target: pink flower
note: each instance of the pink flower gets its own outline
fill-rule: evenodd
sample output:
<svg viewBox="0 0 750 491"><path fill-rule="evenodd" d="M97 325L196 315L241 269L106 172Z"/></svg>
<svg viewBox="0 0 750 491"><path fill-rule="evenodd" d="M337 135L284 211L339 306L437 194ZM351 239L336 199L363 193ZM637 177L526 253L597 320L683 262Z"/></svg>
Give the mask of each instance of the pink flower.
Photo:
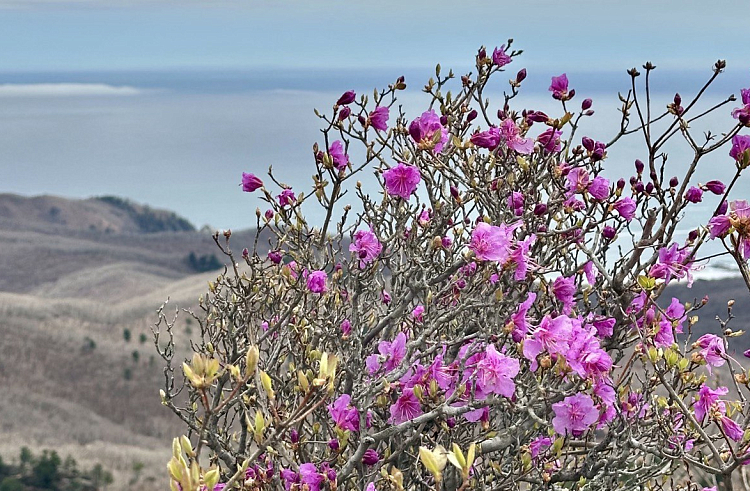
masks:
<svg viewBox="0 0 750 491"><path fill-rule="evenodd" d="M328 410L331 417L337 426L343 430L359 431L359 415L358 410L350 405L351 397L349 394L342 394L334 403L328 406Z"/></svg>
<svg viewBox="0 0 750 491"><path fill-rule="evenodd" d="M536 459L540 453L544 451L552 445L553 441L550 437L543 437L541 436L536 438L529 443L529 450L531 454L532 459Z"/></svg>
<svg viewBox="0 0 750 491"><path fill-rule="evenodd" d="M377 106L369 115L368 120L370 125L377 130L383 131L387 131L387 124L389 117L389 108L386 106Z"/></svg>
<svg viewBox="0 0 750 491"><path fill-rule="evenodd" d="M524 341L523 348L523 354L531 363L531 370L535 371L538 367L537 357L542 351L546 351L551 354L565 354L569 348L569 344L572 338L573 330L573 323L572 319L565 315L560 315L552 319L548 316L544 317L537 328L533 332L531 336Z"/></svg>
<svg viewBox="0 0 750 491"><path fill-rule="evenodd" d="M530 259L529 254L530 248L534 243L536 239L536 234L532 234L516 244L516 246L511 253L510 260L516 264L514 276L515 281L522 281L526 279L529 269Z"/></svg>
<svg viewBox="0 0 750 491"><path fill-rule="evenodd" d="M372 375L380 369L382 364L386 371L390 371L399 365L406 355L406 345L407 337L402 331L396 336L392 342L385 341L381 341L378 346L378 350L379 354L373 354L367 357L366 362L370 375Z"/></svg>
<svg viewBox="0 0 750 491"><path fill-rule="evenodd" d="M537 137L537 142L548 152L559 152L562 148L560 140L562 133L561 131L555 130L552 128L547 129Z"/></svg>
<svg viewBox="0 0 750 491"><path fill-rule="evenodd" d="M423 315L425 310L424 306L420 305L418 305L413 309L412 313L412 317L418 322L423 322Z"/></svg>
<svg viewBox="0 0 750 491"><path fill-rule="evenodd" d="M351 326L351 322L347 319L346 319L341 323L340 327L342 332L343 337L348 337L351 333L352 328Z"/></svg>
<svg viewBox="0 0 750 491"><path fill-rule="evenodd" d="M356 252L359 258L359 264L360 268L366 267L369 263L373 262L382 251L382 246L373 232L368 230L358 230L354 235L354 240L349 248L350 252Z"/></svg>
<svg viewBox="0 0 750 491"><path fill-rule="evenodd" d="M295 201L295 196L291 188L285 188L277 197L280 206L284 207L291 204Z"/></svg>
<svg viewBox="0 0 750 491"><path fill-rule="evenodd" d="M733 118L737 119L745 126L750 126L750 89L741 89L741 95L742 101L744 106L740 108L735 108L732 112Z"/></svg>
<svg viewBox="0 0 750 491"><path fill-rule="evenodd" d="M330 144L329 153L335 167L339 170L345 170L349 162L349 158L345 151L344 147L341 141L337 140Z"/></svg>
<svg viewBox="0 0 750 491"><path fill-rule="evenodd" d="M529 292L527 299L523 303L519 304L515 313L511 316L510 323L512 323L513 328L512 333L512 339L516 342L520 342L525 337L528 332L529 327L529 323L527 318L527 314L531 307L537 296L535 292Z"/></svg>
<svg viewBox="0 0 750 491"><path fill-rule="evenodd" d="M693 407L696 419L700 422L702 422L707 414L710 414L712 409L724 413L726 412L725 405L720 396L726 395L729 390L725 387L719 387L715 390L714 390L704 384L700 388L697 398Z"/></svg>
<svg viewBox="0 0 750 491"><path fill-rule="evenodd" d="M750 159L750 135L735 135L732 139L732 146L729 155L737 161L741 163L746 162Z"/></svg>
<svg viewBox="0 0 750 491"><path fill-rule="evenodd" d="M688 280L688 286L692 285L692 276L689 269L692 265L692 261L688 259L690 255L690 251L686 248L680 249L677 243L673 243L670 247L664 247L659 250L658 255L658 262L649 269L649 276L656 278L663 278L667 284L673 277L679 279L683 278L687 276Z"/></svg>
<svg viewBox="0 0 750 491"><path fill-rule="evenodd" d="M242 187L244 192L252 192L262 187L263 183L261 179L251 173L242 172Z"/></svg>
<svg viewBox="0 0 750 491"><path fill-rule="evenodd" d="M410 166L400 162L396 167L390 168L383 173L386 189L389 194L398 196L407 201L414 192L421 180L421 176L419 170L416 166Z"/></svg>
<svg viewBox="0 0 750 491"><path fill-rule="evenodd" d="M406 388L394 404L390 406L390 413L391 415L390 422L394 424L399 424L413 419L422 414L421 404L417 397L414 394L412 388Z"/></svg>
<svg viewBox="0 0 750 491"><path fill-rule="evenodd" d="M703 191L701 189L694 186L692 186L685 192L685 198L688 202L695 203L701 202L702 200Z"/></svg>
<svg viewBox="0 0 750 491"><path fill-rule="evenodd" d="M316 466L312 463L305 463L299 466L299 473L301 481L309 487L310 491L320 491L321 485L326 477L322 474L318 473Z"/></svg>
<svg viewBox="0 0 750 491"><path fill-rule="evenodd" d="M606 200L609 196L609 188L610 184L608 180L600 176L596 176L590 184L588 188L589 193L595 200L602 201Z"/></svg>
<svg viewBox="0 0 750 491"><path fill-rule="evenodd" d="M568 78L564 72L561 76L553 76L551 82L549 89L553 94L553 98L557 100L566 101L570 99L575 95L575 91L568 91Z"/></svg>
<svg viewBox="0 0 750 491"><path fill-rule="evenodd" d="M566 177L567 181L568 194L581 194L588 188L590 181L590 175L583 167L575 167L569 171Z"/></svg>
<svg viewBox="0 0 750 491"><path fill-rule="evenodd" d="M740 425L739 425L733 420L725 415L720 417L720 423L725 434L731 439L735 441L739 441L742 440L744 433Z"/></svg>
<svg viewBox="0 0 750 491"><path fill-rule="evenodd" d="M499 67L502 67L508 64L512 61L512 58L506 53L505 49L507 48L503 45L499 48L495 48L492 57L493 63Z"/></svg>
<svg viewBox="0 0 750 491"><path fill-rule="evenodd" d="M622 217L626 220L630 221L634 218L636 209L636 202L632 198L628 197L623 197L612 205L612 208Z"/></svg>
<svg viewBox="0 0 750 491"><path fill-rule="evenodd" d="M485 394L493 393L502 395L509 398L512 397L515 391L515 385L512 379L519 373L520 368L520 364L517 359L509 357L497 352L493 344L489 344L486 349L484 358L478 362L476 367L477 385L478 390Z"/></svg>
<svg viewBox="0 0 750 491"><path fill-rule="evenodd" d="M497 147L501 140L500 135L499 129L496 127L492 127L488 130L483 132L479 132L472 135L470 139L471 142L478 147L482 148L486 148L492 150Z"/></svg>
<svg viewBox="0 0 750 491"><path fill-rule="evenodd" d="M562 401L552 405L555 416L552 421L553 427L557 433L561 435L570 434L575 437L579 437L599 419L599 412L590 396L582 393L575 394L577 395L567 397Z"/></svg>
<svg viewBox="0 0 750 491"><path fill-rule="evenodd" d="M479 260L504 262L510 257L513 232L518 225L508 226L504 224L497 226L490 225L484 222L479 222L472 233L469 249L473 251Z"/></svg>
<svg viewBox="0 0 750 491"><path fill-rule="evenodd" d="M427 150L434 150L435 154L441 152L448 139L448 130L440 123L440 117L436 114L434 110L428 110L412 121L409 127L409 133L420 149Z"/></svg>
<svg viewBox="0 0 750 491"><path fill-rule="evenodd" d="M565 314L569 314L575 304L574 298L576 291L575 280L575 276L567 277L560 276L553 282L552 291L554 295L563 305L563 311Z"/></svg>
<svg viewBox="0 0 750 491"><path fill-rule="evenodd" d="M312 272L308 275L307 280L307 288L312 292L321 294L327 291L326 280L327 282L327 272L320 270Z"/></svg>
<svg viewBox="0 0 750 491"><path fill-rule="evenodd" d="M709 372L711 374L711 367L717 367L722 366L725 362L726 353L723 339L718 336L711 334L704 334L693 344L701 348L700 353L706 361Z"/></svg>
<svg viewBox="0 0 750 491"><path fill-rule="evenodd" d="M498 130L499 136L505 141L508 148L522 154L527 155L533 153L534 141L530 138L524 138L520 136L520 130L512 119L509 118L502 121Z"/></svg>

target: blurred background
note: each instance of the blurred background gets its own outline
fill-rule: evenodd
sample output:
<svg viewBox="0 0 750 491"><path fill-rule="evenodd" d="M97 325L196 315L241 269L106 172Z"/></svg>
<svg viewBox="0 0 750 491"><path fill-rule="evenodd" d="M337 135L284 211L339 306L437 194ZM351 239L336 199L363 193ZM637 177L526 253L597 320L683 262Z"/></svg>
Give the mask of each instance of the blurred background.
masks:
<svg viewBox="0 0 750 491"><path fill-rule="evenodd" d="M579 133L607 142L619 126L617 93L630 88L626 69L651 61L658 67L653 76L655 107L664 108L678 91L685 102L708 80L714 61L726 58L729 67L705 97L705 108L750 85L750 55L743 35L750 18L745 2L737 0L663 2L598 0L498 2L396 1L363 2L339 1L0 0L0 417L0 482L14 480L44 489L41 478L51 474L60 489L73 489L76 480L97 489L164 489L170 439L183 431L177 420L159 405L158 390L163 377L149 332L158 306L169 297L169 310L192 307L224 260L211 241L210 230L252 228L260 200L238 188L243 170L263 176L271 165L281 181L308 193L313 172L312 145L321 138L313 108L326 112L345 90L368 95L404 74L408 87L401 100L408 116L418 116L430 101L420 91L438 63L460 75L471 71L479 45L492 49L514 38L513 48L525 50L493 84L489 97L497 101L520 68L529 71L515 107L562 113L547 91L551 76L565 72L577 94L572 106L592 97L596 113ZM609 178L632 175L634 159L645 155L637 134L611 148L605 166ZM696 182L731 176L734 166L723 150L707 159L707 171L699 170ZM732 295L743 293L732 280L698 284L691 296L722 289ZM708 119L705 125L718 133L732 127L731 104ZM668 148L676 175L690 157L683 144ZM198 327L182 314L177 325L185 346ZM714 279L728 277L722 261L715 261L701 274ZM698 213L685 218L682 234L701 224ZM709 214L717 203L708 199L692 209ZM251 237L247 230L232 237L238 249ZM318 212L306 210L313 222Z"/></svg>

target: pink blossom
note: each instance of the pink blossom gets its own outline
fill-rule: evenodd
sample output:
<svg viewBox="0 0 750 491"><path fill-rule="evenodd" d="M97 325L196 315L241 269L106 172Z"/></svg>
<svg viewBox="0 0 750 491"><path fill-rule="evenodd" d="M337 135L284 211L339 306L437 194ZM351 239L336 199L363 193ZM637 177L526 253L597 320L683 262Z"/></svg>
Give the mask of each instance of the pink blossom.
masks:
<svg viewBox="0 0 750 491"><path fill-rule="evenodd" d="M508 64L512 61L512 58L506 53L505 49L507 48L503 45L499 48L495 48L492 57L493 63L499 67L502 67Z"/></svg>
<svg viewBox="0 0 750 491"><path fill-rule="evenodd" d="M711 414L711 409L714 409L722 413L726 412L725 404L719 397L728 394L728 389L725 387L719 387L715 390L713 390L704 383L699 390L698 396L693 407L696 419L700 422L702 422L707 414Z"/></svg>
<svg viewBox="0 0 750 491"><path fill-rule="evenodd" d="M417 144L418 148L425 150L434 150L435 153L439 153L447 142L449 133L447 129L440 123L440 117L436 114L434 110L428 110L412 121L409 127L409 132L411 136Z"/></svg>
<svg viewBox="0 0 750 491"><path fill-rule="evenodd" d="M263 183L261 179L251 173L242 172L242 187L244 192L252 192L262 187Z"/></svg>
<svg viewBox="0 0 750 491"><path fill-rule="evenodd" d="M610 185L609 181L603 177L598 176L593 179L588 188L588 191L592 198L598 201L604 201L609 197Z"/></svg>
<svg viewBox="0 0 750 491"><path fill-rule="evenodd" d="M560 140L562 133L561 131L555 130L553 128L549 128L542 133L537 137L537 142L548 152L559 152L562 148Z"/></svg>
<svg viewBox="0 0 750 491"><path fill-rule="evenodd" d="M564 72L561 76L553 76L551 82L549 89L553 94L553 98L559 100L566 101L572 98L574 94L574 91L568 91L568 78Z"/></svg>
<svg viewBox="0 0 750 491"><path fill-rule="evenodd" d="M368 120L370 125L377 130L383 131L387 131L387 124L389 117L389 108L386 106L377 106L369 115Z"/></svg>
<svg viewBox="0 0 750 491"><path fill-rule="evenodd" d="M291 188L285 188L277 197L280 206L284 207L291 204L295 201L295 196Z"/></svg>
<svg viewBox="0 0 750 491"><path fill-rule="evenodd" d="M588 188L590 181L590 175L583 167L575 167L569 171L566 177L567 181L567 189L570 194L581 194Z"/></svg>
<svg viewBox="0 0 750 491"><path fill-rule="evenodd" d="M516 268L514 274L514 279L517 281L522 281L526 279L529 269L529 265L531 261L529 255L531 246L533 245L536 239L536 234L532 234L523 240L517 243L510 256L510 260L516 264Z"/></svg>
<svg viewBox="0 0 750 491"><path fill-rule="evenodd" d="M362 458L362 463L368 466L372 466L376 464L380 460L380 456L375 449L367 449L364 454Z"/></svg>
<svg viewBox="0 0 750 491"><path fill-rule="evenodd" d="M632 198L628 197L623 197L612 205L612 208L622 217L628 221L630 221L634 218L636 209L636 202Z"/></svg>
<svg viewBox="0 0 750 491"><path fill-rule="evenodd" d="M552 405L555 416L552 421L553 427L557 433L561 435L570 434L575 437L579 437L599 419L599 413L590 395L579 393L575 395L567 397L562 401Z"/></svg>
<svg viewBox="0 0 750 491"><path fill-rule="evenodd" d="M479 260L488 261L496 261L503 263L508 260L511 252L511 246L513 238L513 232L517 226L508 226L504 224L497 226L490 225L484 222L479 222L472 233L469 249L473 251Z"/></svg>
<svg viewBox="0 0 750 491"><path fill-rule="evenodd" d="M692 282L692 276L689 269L692 265L692 261L688 259L690 255L690 251L686 248L680 249L677 243L673 243L670 247L664 247L659 250L658 255L658 262L652 266L648 274L654 278L663 278L667 284L673 278L681 279L687 276L688 280L688 287Z"/></svg>
<svg viewBox="0 0 750 491"><path fill-rule="evenodd" d="M729 155L738 162L742 163L750 159L750 135L735 135L732 139L732 146L730 150Z"/></svg>
<svg viewBox="0 0 750 491"><path fill-rule="evenodd" d="M694 344L701 348L700 353L706 361L709 372L711 374L711 367L717 367L722 366L725 362L726 353L725 351L724 340L718 336L711 334L705 334L699 338Z"/></svg>
<svg viewBox="0 0 750 491"><path fill-rule="evenodd" d="M537 328L533 332L530 337L525 340L523 346L523 354L531 363L531 368L534 372L538 367L537 357L541 352L546 351L551 354L565 354L569 348L569 344L571 340L573 332L573 323L572 319L565 315L560 315L553 319L548 316L544 317Z"/></svg>
<svg viewBox="0 0 750 491"><path fill-rule="evenodd" d="M529 444L529 449L532 459L536 459L540 453L552 446L553 440L549 437L544 437L540 436L532 440Z"/></svg>
<svg viewBox="0 0 750 491"><path fill-rule="evenodd" d="M423 322L423 316L425 309L423 305L418 305L413 309L412 313L412 317L418 322Z"/></svg>
<svg viewBox="0 0 750 491"><path fill-rule="evenodd" d="M499 135L505 142L508 148L517 152L520 154L527 155L533 153L534 141L530 138L523 138L520 134L520 130L512 119L508 118L501 122L499 129Z"/></svg>
<svg viewBox="0 0 750 491"><path fill-rule="evenodd" d="M517 359L509 357L497 352L493 344L489 344L486 349L484 358L478 362L476 367L477 385L478 390L485 394L493 393L502 395L509 398L512 397L515 391L515 385L512 379L517 375L520 369L520 364Z"/></svg>
<svg viewBox="0 0 750 491"><path fill-rule="evenodd" d="M470 139L471 142L478 147L482 148L486 148L492 150L496 148L499 144L501 139L499 129L496 127L492 127L488 130L483 132L479 132L472 135Z"/></svg>
<svg viewBox="0 0 750 491"><path fill-rule="evenodd" d="M351 333L352 328L351 326L351 322L347 319L346 319L341 323L340 328L344 337L348 337Z"/></svg>
<svg viewBox="0 0 750 491"><path fill-rule="evenodd" d="M337 140L330 144L329 153L335 167L339 170L345 170L349 162L349 158L345 151L344 147L341 141Z"/></svg>
<svg viewBox="0 0 750 491"><path fill-rule="evenodd" d="M411 420L422 414L421 404L417 397L414 394L412 388L406 388L394 404L390 406L390 413L391 415L390 422L394 424L399 424Z"/></svg>
<svg viewBox="0 0 750 491"><path fill-rule="evenodd" d="M357 409L350 404L351 400L351 396L348 394L343 394L338 397L334 403L328 406L328 410L331 417L337 426L343 430L359 431L359 413Z"/></svg>
<svg viewBox="0 0 750 491"><path fill-rule="evenodd" d="M299 466L299 475L302 483L307 485L310 491L320 491L321 485L325 479L324 475L318 472L318 471L314 463L305 463Z"/></svg>
<svg viewBox="0 0 750 491"><path fill-rule="evenodd" d="M527 314L531 306L536 299L537 295L533 292L529 292L527 299L523 303L519 304L515 313L511 317L510 322L513 327L512 333L512 338L515 342L519 342L527 335L529 328L529 324Z"/></svg>
<svg viewBox="0 0 750 491"><path fill-rule="evenodd" d="M327 291L327 272L320 270L312 272L308 275L307 280L307 288L312 292L321 294Z"/></svg>
<svg viewBox="0 0 750 491"><path fill-rule="evenodd" d="M378 350L379 354L374 354L367 357L366 362L370 375L374 374L381 368L381 364L386 371L390 371L399 365L404 358L406 353L406 345L407 337L402 331L396 336L392 342L385 341L381 341L378 346Z"/></svg>
<svg viewBox="0 0 750 491"><path fill-rule="evenodd" d="M574 297L576 292L575 280L575 276L567 277L561 277L556 278L552 287L552 291L554 295L563 305L563 312L566 314L570 313L575 303Z"/></svg>
<svg viewBox="0 0 750 491"><path fill-rule="evenodd" d="M390 168L383 173L386 189L389 194L398 196L407 201L415 191L421 180L420 170L417 167L399 163L396 167Z"/></svg>
<svg viewBox="0 0 750 491"><path fill-rule="evenodd" d="M732 117L739 120L742 125L746 126L750 125L750 89L741 89L741 94L742 102L744 106L740 108L735 108L732 112Z"/></svg>
<svg viewBox="0 0 750 491"><path fill-rule="evenodd" d="M358 230L354 235L354 240L349 248L350 252L356 252L359 258L359 267L363 268L375 260L382 251L382 246L373 232L369 230Z"/></svg>
<svg viewBox="0 0 750 491"><path fill-rule="evenodd" d="M743 439L744 433L740 425L726 415L722 415L720 418L720 423L723 430L726 435L731 439L735 441L739 441Z"/></svg>

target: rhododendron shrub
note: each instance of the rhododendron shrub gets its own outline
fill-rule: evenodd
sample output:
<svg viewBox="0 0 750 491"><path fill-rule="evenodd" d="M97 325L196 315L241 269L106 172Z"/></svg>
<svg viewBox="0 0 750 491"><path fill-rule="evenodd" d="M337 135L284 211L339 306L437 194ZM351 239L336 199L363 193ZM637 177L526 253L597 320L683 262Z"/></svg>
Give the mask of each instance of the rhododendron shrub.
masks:
<svg viewBox="0 0 750 491"><path fill-rule="evenodd" d="M166 367L162 401L186 424L186 436L176 439L169 468L172 489L400 490L409 489L695 489L707 483L730 489L733 475L750 461L746 373L733 355L729 318L717 322L713 334L694 336L695 313L705 302L674 298L657 302L668 283L692 281L692 271L704 262L699 249L709 241L721 242L750 285L746 262L750 249L750 215L746 201L727 198L750 161L750 145L740 131L749 124L750 98L743 89L742 107L732 108L733 97L707 108L676 95L662 110L648 86L654 66L629 71L633 90L620 96L621 130L605 143L581 134L594 112L591 98L576 104L575 81L564 74L553 78L549 90L559 108L554 114L513 106L527 72L519 67L499 101L485 98L490 79L506 79L518 55L509 42L489 55L481 48L473 72L457 78L438 69L425 88L424 108L411 116L396 102L406 84L403 78L369 98L347 90L320 118L324 127L311 157L312 189L291 189L269 170L268 180L244 173L241 188L267 203L256 212L257 239L238 255L228 232L214 237L231 265L211 284L194 315L201 329L189 356L179 350L173 321L162 311L154 334ZM617 157L618 140L628 134L643 141L641 158L618 180L602 173ZM677 240L678 223L706 193L721 196L721 203L685 241ZM736 172L731 182L698 182L694 175L704 156L722 149L716 156ZM694 157L685 169L668 167L662 151L670 140L680 140ZM694 121L711 113L724 112L727 126L712 134L692 131ZM322 222L307 221L304 212L317 205L324 210ZM700 96L726 66L720 60Z"/></svg>

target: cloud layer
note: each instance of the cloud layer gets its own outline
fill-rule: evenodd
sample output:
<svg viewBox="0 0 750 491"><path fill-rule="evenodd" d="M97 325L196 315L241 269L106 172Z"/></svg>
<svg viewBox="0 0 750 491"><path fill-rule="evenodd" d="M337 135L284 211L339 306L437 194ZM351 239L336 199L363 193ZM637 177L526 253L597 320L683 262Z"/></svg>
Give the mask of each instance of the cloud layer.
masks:
<svg viewBox="0 0 750 491"><path fill-rule="evenodd" d="M63 83L41 83L37 84L0 84L0 97L51 97L68 96L128 96L141 94L143 90L128 86L115 86L103 84Z"/></svg>

